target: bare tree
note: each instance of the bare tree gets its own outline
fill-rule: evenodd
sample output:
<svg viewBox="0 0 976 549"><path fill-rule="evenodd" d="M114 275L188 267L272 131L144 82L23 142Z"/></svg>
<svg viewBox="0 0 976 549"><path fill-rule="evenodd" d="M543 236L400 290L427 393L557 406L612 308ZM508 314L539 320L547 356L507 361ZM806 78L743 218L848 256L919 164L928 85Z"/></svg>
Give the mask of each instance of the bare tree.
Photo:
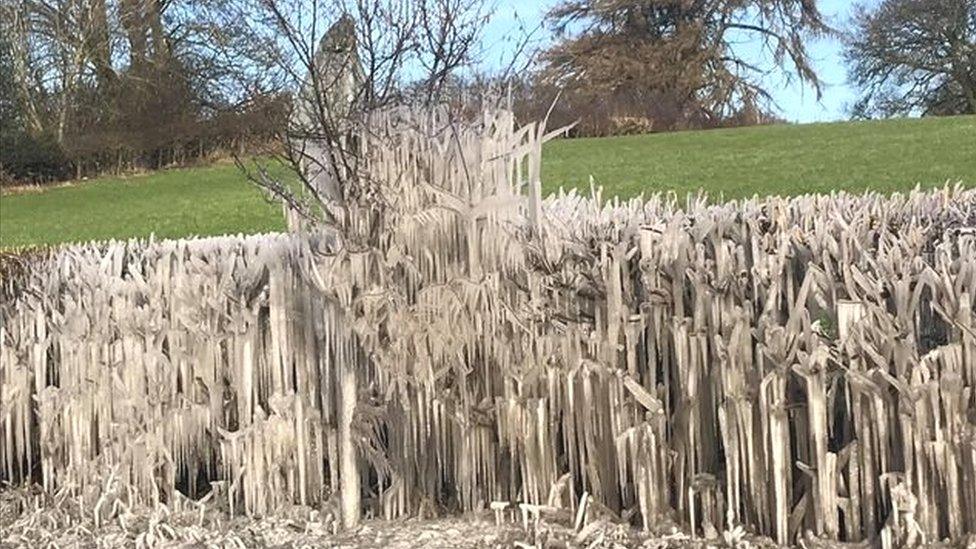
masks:
<svg viewBox="0 0 976 549"><path fill-rule="evenodd" d="M374 212L380 200L361 167L364 157L359 136L370 128L369 117L379 113L389 114L399 108L442 103L453 78L477 61L481 31L491 13L482 2L475 0L244 0L228 3L216 17L247 26L251 58L264 62L277 87L292 93L292 114L282 137L283 147L272 152L277 160L292 168L299 180L297 186L275 176L267 163L252 160L241 163L251 178L288 206L288 211L296 218L334 225L345 238L351 238L349 208L359 201L369 201Z"/></svg>
<svg viewBox="0 0 976 549"><path fill-rule="evenodd" d="M18 146L25 154L8 153L7 158L30 157L38 140L50 145L51 155L46 156L40 173L25 164L12 168L17 177L36 180L138 168L154 168L228 149L254 136L265 136L271 114L284 101L268 93L277 89L265 74L266 60L249 59L251 41L243 25L212 26L212 13L226 8L226 0L0 0L0 30L4 37L12 95L18 111L17 128L2 127L4 134L25 136Z"/></svg>
<svg viewBox="0 0 976 549"><path fill-rule="evenodd" d="M11 47L14 76L25 112L28 129L34 132L49 130L60 143L64 141L66 129L77 106L77 95L86 80L94 76L93 62L99 65L104 61L107 43L104 0L4 0L0 5L0 10Z"/></svg>
<svg viewBox="0 0 976 549"><path fill-rule="evenodd" d="M861 5L854 18L854 28L847 40L845 56L849 67L851 81L863 91L862 96L853 107L853 115L858 116L909 114L936 115L976 113L976 0L886 0L872 10Z"/></svg>

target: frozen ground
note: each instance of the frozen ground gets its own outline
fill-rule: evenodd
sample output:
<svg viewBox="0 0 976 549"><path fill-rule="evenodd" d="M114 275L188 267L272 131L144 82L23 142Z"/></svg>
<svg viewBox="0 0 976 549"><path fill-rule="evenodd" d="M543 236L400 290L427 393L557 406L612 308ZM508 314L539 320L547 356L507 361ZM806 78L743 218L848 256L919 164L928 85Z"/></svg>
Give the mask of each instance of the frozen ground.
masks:
<svg viewBox="0 0 976 549"><path fill-rule="evenodd" d="M583 548L646 548L724 546L754 547L769 544L756 543L746 536L725 539L721 536L695 540L671 527L651 535L604 517L594 517L577 530L568 511L536 522L521 523L517 516L508 515L500 524L491 511L463 517L388 521L367 519L358 529L348 532L337 531L332 515L307 508L294 507L274 517L260 518L230 518L225 511L186 500L170 509L164 506L133 509L117 500L45 495L39 492L0 487L0 547L334 547L378 549L419 548L493 548L498 547Z"/></svg>
<svg viewBox="0 0 976 549"><path fill-rule="evenodd" d="M733 535L699 531L699 537L693 538L669 524L660 525L655 532L646 533L605 515L590 516L577 528L572 514L567 511L556 512L537 521L530 519L524 524L518 515L508 514L499 522L492 511L467 516L387 521L367 519L354 531L339 531L331 513L298 506L283 510L273 517L256 518L230 517L224 508L183 498L170 508L159 504L156 508L130 507L120 500L93 495L71 497L0 485L0 549L11 547L163 547L167 548L254 547L262 548L319 547L380 549L437 548L477 549L484 548L637 548L646 549L724 547L747 548L773 548L776 544L737 529ZM797 545L806 549L863 549L879 546L879 540L853 544L818 541L808 534L797 540ZM976 537L954 543L938 542L925 547L976 549Z"/></svg>

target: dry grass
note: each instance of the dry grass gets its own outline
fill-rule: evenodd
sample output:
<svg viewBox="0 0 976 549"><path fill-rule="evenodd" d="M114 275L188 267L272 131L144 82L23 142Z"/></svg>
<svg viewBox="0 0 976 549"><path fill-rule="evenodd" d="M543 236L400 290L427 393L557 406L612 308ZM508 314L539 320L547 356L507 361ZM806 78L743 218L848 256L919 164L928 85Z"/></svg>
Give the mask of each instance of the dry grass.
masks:
<svg viewBox="0 0 976 549"><path fill-rule="evenodd" d="M666 197L607 203L571 194L542 201L538 172L542 135L534 125L517 132L504 112L433 137L406 129L371 158L370 173L388 203L380 245L353 248L351 236L373 234L372 209L351 206L341 231L183 241L119 242L70 248L35 264L0 308L0 474L5 481L38 481L46 493L89 499L95 521L113 521L125 506L174 506L185 499L206 497L232 515L268 516L298 505L335 510L342 480L344 374L358 385L350 428L358 490L368 515L387 518L493 509L500 520L559 520L581 533L593 524L630 523L651 531L674 520L692 537L735 541L745 530L779 541L866 540L888 546L976 535L976 337L973 314L976 278L976 190L948 189L887 197L875 194L760 199L716 205L696 200L680 206Z"/></svg>

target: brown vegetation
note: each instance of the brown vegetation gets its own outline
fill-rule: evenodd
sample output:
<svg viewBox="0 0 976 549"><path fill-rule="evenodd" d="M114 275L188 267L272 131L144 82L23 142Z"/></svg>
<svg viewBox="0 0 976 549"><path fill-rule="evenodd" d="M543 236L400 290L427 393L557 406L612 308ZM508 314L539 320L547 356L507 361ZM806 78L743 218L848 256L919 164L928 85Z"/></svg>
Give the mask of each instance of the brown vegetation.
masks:
<svg viewBox="0 0 976 549"><path fill-rule="evenodd" d="M819 97L820 82L806 49L807 40L832 33L815 2L800 0L701 0L692 2L676 0L561 0L548 13L548 20L556 34L556 41L541 55L542 67L531 91L538 95L561 89L567 110L582 121L576 130L585 136L644 131L648 124L618 126L613 120L622 117L650 119L653 131L755 124L762 123L774 106L763 76L773 70L812 86ZM747 57L739 44L749 42L760 45L766 61ZM531 118L539 120L544 111Z"/></svg>

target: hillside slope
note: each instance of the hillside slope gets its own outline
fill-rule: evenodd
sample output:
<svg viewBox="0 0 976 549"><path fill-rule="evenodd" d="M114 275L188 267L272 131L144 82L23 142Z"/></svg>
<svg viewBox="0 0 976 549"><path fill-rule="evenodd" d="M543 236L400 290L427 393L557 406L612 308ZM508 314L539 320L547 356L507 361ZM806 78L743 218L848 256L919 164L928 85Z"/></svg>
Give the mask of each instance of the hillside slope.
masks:
<svg viewBox="0 0 976 549"><path fill-rule="evenodd" d="M757 194L787 194L873 189L887 192L910 189L917 184L929 187L960 181L967 185L976 185L976 116L867 122L772 126L593 139L564 139L551 142L544 151L543 178L547 193L566 185L588 189L590 177L605 189L604 195L628 197L659 191L694 192L703 189L716 198L735 198ZM220 164L206 167L171 170L126 178L105 178L30 192L8 192L0 197L0 247L6 247L156 235L161 238L243 232L250 233L282 229L281 209L265 202L258 191L231 164Z"/></svg>
<svg viewBox="0 0 976 549"><path fill-rule="evenodd" d="M976 185L976 116L771 126L605 138L563 140L551 143L544 153L543 179L549 192L562 185L588 189L590 175L611 194L630 197L649 192L673 190L681 194L704 189L712 195L736 198L758 194L784 194L825 193L834 190L877 190L887 192L909 189L917 183L925 187L940 186L948 181Z"/></svg>

